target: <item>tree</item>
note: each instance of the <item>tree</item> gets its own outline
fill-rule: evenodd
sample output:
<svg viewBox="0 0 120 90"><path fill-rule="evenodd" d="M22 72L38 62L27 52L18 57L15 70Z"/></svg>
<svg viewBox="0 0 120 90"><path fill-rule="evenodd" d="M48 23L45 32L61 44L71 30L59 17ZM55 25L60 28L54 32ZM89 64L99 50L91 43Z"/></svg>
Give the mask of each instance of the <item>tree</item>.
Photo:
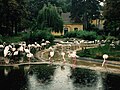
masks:
<svg viewBox="0 0 120 90"><path fill-rule="evenodd" d="M120 0L106 0L105 2L104 13L105 21L104 25L104 29L105 35L109 35L117 37L119 37L120 33L120 16L119 18L120 14L120 6L119 8L120 4Z"/></svg>
<svg viewBox="0 0 120 90"><path fill-rule="evenodd" d="M88 28L88 24L91 20L99 18L100 12L100 8L99 1L97 0L72 0L71 14L71 18L74 22L78 23L82 22L84 25L84 29L88 29L87 26Z"/></svg>
<svg viewBox="0 0 120 90"><path fill-rule="evenodd" d="M0 30L1 30L0 34L5 35L10 35L17 34L17 33L22 26L21 27L22 21L22 19L25 18L26 14L26 11L25 4L24 0L1 0L0 5L1 9L0 10L0 17L1 15L0 22Z"/></svg>
<svg viewBox="0 0 120 90"><path fill-rule="evenodd" d="M57 10L56 6L54 6L49 3L48 4L44 4L44 7L39 11L37 19L37 26L39 29L50 28L52 29L50 30L57 32L61 32L62 34L63 28L63 23L62 19L59 14Z"/></svg>

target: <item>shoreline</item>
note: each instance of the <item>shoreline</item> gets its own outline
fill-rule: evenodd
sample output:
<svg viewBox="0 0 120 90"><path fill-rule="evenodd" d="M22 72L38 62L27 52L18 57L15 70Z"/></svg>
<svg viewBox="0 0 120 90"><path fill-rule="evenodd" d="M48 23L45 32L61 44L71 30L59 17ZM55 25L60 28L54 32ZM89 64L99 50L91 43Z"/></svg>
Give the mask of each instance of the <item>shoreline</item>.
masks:
<svg viewBox="0 0 120 90"><path fill-rule="evenodd" d="M99 59L88 58L84 57L79 57L81 58L77 58L77 65L74 67L79 68L83 68L93 70L102 72L106 72L116 74L120 74L120 62L118 61L114 61L106 60L108 61L107 66L107 68L101 66L103 60ZM42 55L48 51L48 49L46 49L41 51L40 51L36 53L34 57L37 58L38 61L32 62L22 62L18 63L6 64L0 64L0 67L16 67L24 65L36 65L45 64L49 64L51 63L47 60L49 59L47 59ZM56 61L51 64L55 65L62 65L62 62L60 61ZM67 61L65 64L67 66L68 66L72 67L72 63L68 60Z"/></svg>
<svg viewBox="0 0 120 90"><path fill-rule="evenodd" d="M79 64L74 67L77 68L81 68L93 70L101 72L105 72L113 74L120 74L120 67L116 67L119 69L112 68L106 67L108 68L97 66L91 62L89 63L93 64L93 66L86 65L82 65L81 63L81 65ZM8 64L0 65L0 67L18 67L24 65L38 65L45 64L56 65L63 66L63 65L72 67L73 64L67 63L63 64L62 62L53 62L52 64L49 62L45 62L47 61L43 62L30 62L15 64ZM81 62L79 61L78 61L79 63ZM108 64L108 66L109 66L109 65ZM74 69L74 68L73 67L73 69Z"/></svg>

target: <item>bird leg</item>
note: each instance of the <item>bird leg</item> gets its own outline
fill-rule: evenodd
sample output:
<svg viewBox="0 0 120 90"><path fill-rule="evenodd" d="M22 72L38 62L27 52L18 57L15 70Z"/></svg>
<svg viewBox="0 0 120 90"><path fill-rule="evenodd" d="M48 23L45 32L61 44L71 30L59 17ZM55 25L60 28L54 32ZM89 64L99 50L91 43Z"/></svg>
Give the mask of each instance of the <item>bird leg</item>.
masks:
<svg viewBox="0 0 120 90"><path fill-rule="evenodd" d="M102 64L102 68L105 64L105 58Z"/></svg>

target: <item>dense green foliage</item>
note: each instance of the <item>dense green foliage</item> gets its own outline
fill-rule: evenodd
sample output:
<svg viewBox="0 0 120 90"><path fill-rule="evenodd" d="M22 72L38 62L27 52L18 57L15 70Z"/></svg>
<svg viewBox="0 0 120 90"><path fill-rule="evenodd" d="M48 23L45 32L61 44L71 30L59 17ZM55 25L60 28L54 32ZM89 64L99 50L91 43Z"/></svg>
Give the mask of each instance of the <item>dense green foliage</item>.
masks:
<svg viewBox="0 0 120 90"><path fill-rule="evenodd" d="M54 36L49 32L46 32L46 30L35 30L37 31L25 33L23 36L22 40L26 41L28 43L32 43L36 42L41 43L42 39L47 40L51 42L54 40Z"/></svg>
<svg viewBox="0 0 120 90"><path fill-rule="evenodd" d="M105 30L104 29L105 35L109 35L108 34L112 36L114 36L120 38L120 0L105 0L105 2L104 13L105 21L104 26L105 24L104 28Z"/></svg>
<svg viewBox="0 0 120 90"><path fill-rule="evenodd" d="M71 19L75 21L76 22L82 22L84 25L84 29L88 30L86 29L88 29L88 25L91 20L94 19L101 17L100 16L100 8L99 1L97 0L72 0L71 15Z"/></svg>
<svg viewBox="0 0 120 90"><path fill-rule="evenodd" d="M25 0L0 0L0 18L1 16L0 21L0 34L5 35L10 35L17 34L18 31L22 31L20 30L24 27L22 25L24 24L23 21L27 16L27 11L25 7L26 7L26 3Z"/></svg>
<svg viewBox="0 0 120 90"><path fill-rule="evenodd" d="M86 40L93 40L97 39L97 35L96 32L90 31L72 31L67 33L66 32L65 37L74 38L78 38Z"/></svg>
<svg viewBox="0 0 120 90"><path fill-rule="evenodd" d="M60 15L61 15L62 12L71 12L71 16L70 18L76 22L82 22L84 26L84 30L95 31L99 35L113 36L119 38L120 38L120 31L119 33L120 27L120 21L119 14L120 10L119 8L120 0L106 0L105 3L104 13L105 21L105 26L103 31L99 31L96 27L90 24L91 20L94 19L100 19L101 17L101 13L100 15L101 9L101 5L100 7L99 3L104 0L0 0L0 35L5 36L4 38L0 37L0 43L2 43L5 39L8 43L11 40L16 42L23 39L19 38L19 33L24 32L31 33L31 32L35 33L39 31L38 30L42 31L46 30L50 32L50 31L61 32L62 34L63 28L63 22ZM69 32L71 33L67 34L66 33L67 37L75 37L79 38L92 40L96 39L96 34L92 32L89 33L89 34L85 32L84 33L74 32ZM7 39L9 37L13 39ZM12 35L13 36L15 37L12 38ZM29 34L28 36L25 37L29 37ZM16 36L16 41L15 39Z"/></svg>
<svg viewBox="0 0 120 90"><path fill-rule="evenodd" d="M63 23L62 19L59 14L57 10L57 7L53 6L49 3L47 5L45 4L43 8L39 11L37 19L37 23L38 29L51 28L51 30L57 32L61 32L62 34L63 28Z"/></svg>

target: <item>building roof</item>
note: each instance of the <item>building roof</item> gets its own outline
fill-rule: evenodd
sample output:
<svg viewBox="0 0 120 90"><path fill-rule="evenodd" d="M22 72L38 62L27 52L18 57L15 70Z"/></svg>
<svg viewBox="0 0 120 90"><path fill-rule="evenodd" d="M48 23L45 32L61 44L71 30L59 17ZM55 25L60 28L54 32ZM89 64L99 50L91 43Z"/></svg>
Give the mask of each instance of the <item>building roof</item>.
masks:
<svg viewBox="0 0 120 90"><path fill-rule="evenodd" d="M64 24L82 24L80 23L76 23L71 20L70 16L70 12L66 12L68 13L62 13L61 16L63 20Z"/></svg>
<svg viewBox="0 0 120 90"><path fill-rule="evenodd" d="M71 21L70 16L70 12L66 12L68 13L62 13L61 16L62 18L64 23L70 23Z"/></svg>

